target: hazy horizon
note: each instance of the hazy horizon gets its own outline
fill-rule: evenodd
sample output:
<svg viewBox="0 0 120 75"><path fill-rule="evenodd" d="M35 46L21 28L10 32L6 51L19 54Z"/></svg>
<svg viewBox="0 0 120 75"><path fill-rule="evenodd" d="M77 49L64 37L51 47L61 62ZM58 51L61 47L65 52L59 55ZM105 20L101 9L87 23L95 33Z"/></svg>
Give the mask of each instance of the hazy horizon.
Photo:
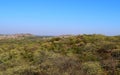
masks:
<svg viewBox="0 0 120 75"><path fill-rule="evenodd" d="M94 34L113 35L120 35L120 3L119 5L120 1L118 0L1 0L0 3L0 26L0 34L10 34L25 33L29 33L37 35L58 35L75 34L73 35L82 34Z"/></svg>

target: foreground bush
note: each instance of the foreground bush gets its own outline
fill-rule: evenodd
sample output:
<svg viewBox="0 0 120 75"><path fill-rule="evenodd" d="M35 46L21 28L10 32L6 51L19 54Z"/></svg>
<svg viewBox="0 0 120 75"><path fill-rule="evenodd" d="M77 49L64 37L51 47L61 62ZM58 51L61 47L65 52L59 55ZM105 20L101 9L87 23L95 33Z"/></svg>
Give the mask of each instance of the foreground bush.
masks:
<svg viewBox="0 0 120 75"><path fill-rule="evenodd" d="M99 62L86 62L82 64L82 68L87 75L104 75L104 71L103 71L102 67L101 67Z"/></svg>

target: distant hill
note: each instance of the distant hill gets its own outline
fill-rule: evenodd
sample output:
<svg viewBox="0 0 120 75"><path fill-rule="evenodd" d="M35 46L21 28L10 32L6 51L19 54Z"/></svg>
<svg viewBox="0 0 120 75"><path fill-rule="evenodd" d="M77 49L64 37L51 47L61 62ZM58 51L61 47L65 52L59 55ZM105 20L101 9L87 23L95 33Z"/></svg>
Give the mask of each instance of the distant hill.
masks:
<svg viewBox="0 0 120 75"><path fill-rule="evenodd" d="M0 34L0 39L14 39L21 38L35 36L31 34L26 33L28 34L12 34L8 35Z"/></svg>

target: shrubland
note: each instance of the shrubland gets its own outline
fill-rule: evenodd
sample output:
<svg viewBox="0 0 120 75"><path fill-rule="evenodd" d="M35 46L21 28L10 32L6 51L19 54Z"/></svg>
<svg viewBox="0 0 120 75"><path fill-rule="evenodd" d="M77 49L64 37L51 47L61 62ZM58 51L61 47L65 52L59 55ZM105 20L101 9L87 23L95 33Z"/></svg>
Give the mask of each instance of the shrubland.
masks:
<svg viewBox="0 0 120 75"><path fill-rule="evenodd" d="M7 39L1 39L0 42L0 75L120 75L120 36L112 36L98 35L95 34L91 35L83 35L69 36L45 37L34 36L30 37L25 37L21 39L16 39L18 38L12 39L13 38Z"/></svg>

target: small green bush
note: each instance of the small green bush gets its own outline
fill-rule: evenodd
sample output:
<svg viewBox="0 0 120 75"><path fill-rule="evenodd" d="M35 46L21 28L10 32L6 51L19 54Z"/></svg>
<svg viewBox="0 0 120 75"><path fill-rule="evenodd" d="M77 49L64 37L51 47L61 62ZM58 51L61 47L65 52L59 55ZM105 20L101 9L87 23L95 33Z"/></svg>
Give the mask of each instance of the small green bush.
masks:
<svg viewBox="0 0 120 75"><path fill-rule="evenodd" d="M84 72L88 75L103 75L104 72L103 71L99 63L100 62L86 62L82 64L82 68Z"/></svg>

